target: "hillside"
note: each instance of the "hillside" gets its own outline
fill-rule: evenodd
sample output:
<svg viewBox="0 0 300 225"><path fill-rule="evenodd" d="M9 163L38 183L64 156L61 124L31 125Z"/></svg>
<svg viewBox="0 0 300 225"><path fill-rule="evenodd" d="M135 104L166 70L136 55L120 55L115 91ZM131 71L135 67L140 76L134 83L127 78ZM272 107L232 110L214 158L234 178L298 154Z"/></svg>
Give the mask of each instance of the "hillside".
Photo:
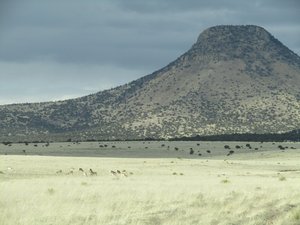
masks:
<svg viewBox="0 0 300 225"><path fill-rule="evenodd" d="M184 54L164 68L130 83L108 90L80 98L63 101L28 104L17 104L0 106L0 140L65 140L69 138L76 139L132 139L149 137L154 138L165 138L202 135L214 135L234 133L280 133L300 128L300 58L264 29L258 26L248 25L246 26L216 26L207 29L200 34L195 44Z"/></svg>

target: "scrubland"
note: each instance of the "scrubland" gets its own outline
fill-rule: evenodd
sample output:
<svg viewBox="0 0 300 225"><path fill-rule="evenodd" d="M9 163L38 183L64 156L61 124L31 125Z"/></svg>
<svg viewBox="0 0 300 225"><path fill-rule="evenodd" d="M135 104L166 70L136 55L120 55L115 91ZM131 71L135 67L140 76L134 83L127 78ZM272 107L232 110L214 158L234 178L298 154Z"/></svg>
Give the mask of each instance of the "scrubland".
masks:
<svg viewBox="0 0 300 225"><path fill-rule="evenodd" d="M100 224L111 225L150 224L179 225L188 224L235 225L247 224L300 225L300 152L299 143L284 143L288 148L282 150L277 148L278 144L264 143L250 144L259 146L257 150L245 148L246 143L201 143L190 142L174 143L163 142L139 143L107 143L108 147L99 148L100 143L83 143L78 145L66 143L51 143L48 149L40 144L36 147L31 144L27 146L14 144L10 147L0 146L0 225L59 225ZM229 150L223 149L226 144L235 152L227 156ZM77 157L70 157L73 150ZM195 153L190 154L190 147ZM238 144L240 149L234 148ZM179 146L176 151L174 146ZM92 176L90 169L94 172Z"/></svg>

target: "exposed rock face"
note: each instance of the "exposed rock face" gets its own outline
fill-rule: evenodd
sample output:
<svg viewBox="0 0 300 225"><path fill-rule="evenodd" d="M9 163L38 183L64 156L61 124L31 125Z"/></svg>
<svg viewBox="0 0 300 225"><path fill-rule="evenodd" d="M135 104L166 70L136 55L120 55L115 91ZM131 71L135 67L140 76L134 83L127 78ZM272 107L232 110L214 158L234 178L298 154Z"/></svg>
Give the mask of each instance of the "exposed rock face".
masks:
<svg viewBox="0 0 300 225"><path fill-rule="evenodd" d="M252 26L220 26L212 27L202 32L190 50L162 69L128 84L80 98L57 102L51 102L36 104L21 104L0 106L0 137L4 140L11 139L15 140L46 139L66 140L67 138L80 139L130 139L150 137L159 138L230 133L241 133L250 132L254 133L283 132L300 128L300 57L286 47L263 28Z"/></svg>

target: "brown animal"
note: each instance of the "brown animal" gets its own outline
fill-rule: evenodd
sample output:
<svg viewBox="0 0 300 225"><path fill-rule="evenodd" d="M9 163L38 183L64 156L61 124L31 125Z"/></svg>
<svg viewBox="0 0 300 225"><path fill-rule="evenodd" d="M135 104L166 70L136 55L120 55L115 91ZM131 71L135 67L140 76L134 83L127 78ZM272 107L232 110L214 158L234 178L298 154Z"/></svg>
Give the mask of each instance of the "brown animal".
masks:
<svg viewBox="0 0 300 225"><path fill-rule="evenodd" d="M69 170L71 171L67 172L67 175L69 175L73 174L73 170Z"/></svg>
<svg viewBox="0 0 300 225"><path fill-rule="evenodd" d="M123 170L122 173L125 177L128 177L128 174L126 170Z"/></svg>
<svg viewBox="0 0 300 225"><path fill-rule="evenodd" d="M91 169L89 171L91 176L96 176L97 174L97 172L96 172Z"/></svg>
<svg viewBox="0 0 300 225"><path fill-rule="evenodd" d="M83 175L86 176L87 176L87 173L81 168L79 168L79 171L82 172Z"/></svg>
<svg viewBox="0 0 300 225"><path fill-rule="evenodd" d="M113 171L111 171L111 174L115 176L119 175L116 173L118 172Z"/></svg>

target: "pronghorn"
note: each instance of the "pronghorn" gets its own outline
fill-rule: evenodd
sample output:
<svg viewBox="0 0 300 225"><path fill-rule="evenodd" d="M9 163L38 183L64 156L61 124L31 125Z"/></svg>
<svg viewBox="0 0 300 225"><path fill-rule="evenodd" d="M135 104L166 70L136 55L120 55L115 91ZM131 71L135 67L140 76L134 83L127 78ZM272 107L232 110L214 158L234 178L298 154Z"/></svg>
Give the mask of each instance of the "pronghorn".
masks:
<svg viewBox="0 0 300 225"><path fill-rule="evenodd" d="M96 177L97 173L98 172L96 172L91 169L89 171L91 176L94 176L95 175Z"/></svg>
<svg viewBox="0 0 300 225"><path fill-rule="evenodd" d="M62 173L62 170L59 170L55 173L58 174Z"/></svg>
<svg viewBox="0 0 300 225"><path fill-rule="evenodd" d="M79 171L83 173L84 176L87 176L87 173L81 168L79 168Z"/></svg>
<svg viewBox="0 0 300 225"><path fill-rule="evenodd" d="M123 176L128 177L128 172L126 170L122 170L122 173L120 170L116 170L116 171L111 170L111 172L110 170L111 174L117 177L120 175L125 175ZM130 174L132 174L131 172Z"/></svg>
<svg viewBox="0 0 300 225"><path fill-rule="evenodd" d="M113 171L111 171L111 174L115 176L119 175L116 173L118 172Z"/></svg>
<svg viewBox="0 0 300 225"><path fill-rule="evenodd" d="M74 168L72 168L68 171L70 172L67 172L67 175L73 174L74 170Z"/></svg>
<svg viewBox="0 0 300 225"><path fill-rule="evenodd" d="M128 174L126 170L123 170L122 173L125 177L128 177Z"/></svg>

